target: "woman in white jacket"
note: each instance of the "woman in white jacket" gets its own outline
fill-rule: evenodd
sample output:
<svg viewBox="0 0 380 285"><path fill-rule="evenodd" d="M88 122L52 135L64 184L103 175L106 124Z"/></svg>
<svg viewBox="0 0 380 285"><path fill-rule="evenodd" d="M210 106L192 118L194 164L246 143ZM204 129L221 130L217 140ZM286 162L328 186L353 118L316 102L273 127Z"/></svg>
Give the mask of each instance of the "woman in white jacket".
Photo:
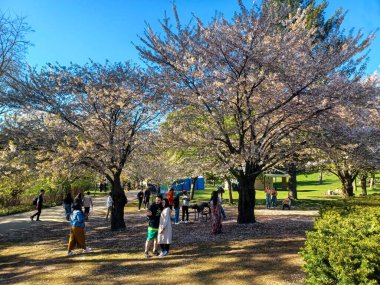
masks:
<svg viewBox="0 0 380 285"><path fill-rule="evenodd" d="M172 233L171 216L171 212L169 203L168 199L163 199L162 201L163 209L161 213L159 226L158 233L158 243L160 244L161 250L160 256L165 256L169 254L169 249L172 242Z"/></svg>

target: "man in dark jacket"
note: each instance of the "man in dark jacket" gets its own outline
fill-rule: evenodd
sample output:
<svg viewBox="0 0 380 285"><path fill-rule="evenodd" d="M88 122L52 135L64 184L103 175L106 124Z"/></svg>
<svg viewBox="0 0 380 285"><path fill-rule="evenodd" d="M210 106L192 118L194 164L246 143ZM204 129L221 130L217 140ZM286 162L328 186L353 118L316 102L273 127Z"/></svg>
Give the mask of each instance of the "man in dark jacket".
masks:
<svg viewBox="0 0 380 285"><path fill-rule="evenodd" d="M33 221L33 220L36 215L36 221L40 221L40 219L39 218L42 210L43 202L43 196L45 192L45 190L41 189L40 194L38 195L36 208L37 210L37 211L34 215L30 216L31 221Z"/></svg>
<svg viewBox="0 0 380 285"><path fill-rule="evenodd" d="M138 200L138 210L140 211L142 203L144 196L143 190L142 189L138 192L137 196Z"/></svg>
<svg viewBox="0 0 380 285"><path fill-rule="evenodd" d="M153 240L153 254L158 255L158 244L157 242L158 230L160 219L162 208L162 195L157 195L157 196L154 203L150 206L147 212L147 215L149 222L147 237L144 254L145 258L149 258L150 257L148 253L150 247Z"/></svg>
<svg viewBox="0 0 380 285"><path fill-rule="evenodd" d="M149 188L147 187L144 193L144 209L149 207L150 201L150 196L151 192Z"/></svg>

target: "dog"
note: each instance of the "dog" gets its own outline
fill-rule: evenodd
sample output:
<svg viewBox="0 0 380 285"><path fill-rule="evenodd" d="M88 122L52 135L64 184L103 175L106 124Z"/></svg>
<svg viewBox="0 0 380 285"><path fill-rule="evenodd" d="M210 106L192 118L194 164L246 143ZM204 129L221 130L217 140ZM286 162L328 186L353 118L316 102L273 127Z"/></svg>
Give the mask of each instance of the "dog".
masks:
<svg viewBox="0 0 380 285"><path fill-rule="evenodd" d="M199 219L199 215L201 214L202 219L207 221L211 211L210 210L209 204L205 202L204 202L200 204L194 204L189 207L194 210L195 217L195 221Z"/></svg>

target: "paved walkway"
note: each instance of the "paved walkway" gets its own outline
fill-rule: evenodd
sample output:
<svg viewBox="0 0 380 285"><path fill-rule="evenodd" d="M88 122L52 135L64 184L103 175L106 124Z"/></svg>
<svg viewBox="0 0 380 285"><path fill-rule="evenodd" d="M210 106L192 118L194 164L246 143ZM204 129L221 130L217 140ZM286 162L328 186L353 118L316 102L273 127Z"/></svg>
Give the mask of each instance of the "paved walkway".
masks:
<svg viewBox="0 0 380 285"><path fill-rule="evenodd" d="M40 218L41 221L30 221L30 216L37 211L31 211L18 214L0 217L0 235L9 231L28 228L32 228L36 225L49 223L53 222L57 223L67 223L65 216L65 212L62 206L55 206L57 207L43 208ZM99 196L93 197L94 211L90 214L96 216L104 213L106 210L106 202L107 196ZM129 203L136 199L137 191L130 191L126 192Z"/></svg>

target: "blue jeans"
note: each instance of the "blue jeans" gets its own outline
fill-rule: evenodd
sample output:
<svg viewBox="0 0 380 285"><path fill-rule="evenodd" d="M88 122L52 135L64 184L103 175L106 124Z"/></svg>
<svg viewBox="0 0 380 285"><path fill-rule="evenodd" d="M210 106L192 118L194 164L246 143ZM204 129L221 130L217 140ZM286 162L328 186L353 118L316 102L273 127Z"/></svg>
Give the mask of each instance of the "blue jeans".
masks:
<svg viewBox="0 0 380 285"><path fill-rule="evenodd" d="M271 195L270 194L266 194L266 208L268 208L268 210L271 206Z"/></svg>
<svg viewBox="0 0 380 285"><path fill-rule="evenodd" d="M175 214L174 221L175 223L179 223L179 217L180 209L178 208L173 209L175 210Z"/></svg>
<svg viewBox="0 0 380 285"><path fill-rule="evenodd" d="M275 195L273 198L272 196L272 207L276 207L278 205L277 198Z"/></svg>
<svg viewBox="0 0 380 285"><path fill-rule="evenodd" d="M223 207L221 206L220 205L221 210L221 214L222 214L224 220L227 218Z"/></svg>
<svg viewBox="0 0 380 285"><path fill-rule="evenodd" d="M67 220L69 219L71 212L71 204L64 204L65 214Z"/></svg>

